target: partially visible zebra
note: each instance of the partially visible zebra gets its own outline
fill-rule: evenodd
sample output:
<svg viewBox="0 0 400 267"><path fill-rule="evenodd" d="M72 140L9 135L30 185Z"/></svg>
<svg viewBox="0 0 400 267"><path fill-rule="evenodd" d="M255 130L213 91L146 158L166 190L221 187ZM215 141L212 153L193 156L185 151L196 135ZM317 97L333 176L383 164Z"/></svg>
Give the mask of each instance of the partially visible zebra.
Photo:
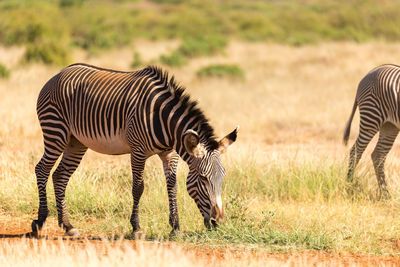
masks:
<svg viewBox="0 0 400 267"><path fill-rule="evenodd" d="M143 174L146 159L155 154L161 158L166 178L170 212L169 223L174 231L179 229L179 224L176 195L177 191L176 173L179 155L190 166L186 185L189 195L193 198L203 217L205 226L209 227L224 219L224 214L221 197L222 183L225 172L219 156L237 138L237 128L218 142L215 138L214 131L201 110L197 107L197 103L184 94L184 89L158 67L149 67L133 72L123 72L100 68L84 64L73 64L62 70L45 84L39 95L37 103L37 112L44 138L44 155L35 167L39 197L38 219L32 222L32 229L34 233L42 228L48 214L46 187L50 171L58 158L63 153L62 159L52 176L54 187L58 216L58 224L65 229L67 235L75 235L79 234L69 221L66 208L65 190L70 177L78 166L88 147L100 153L117 155L130 153L133 179L132 195L133 203L131 222L134 233L140 229L138 211L140 198L144 189Z"/></svg>
<svg viewBox="0 0 400 267"><path fill-rule="evenodd" d="M345 144L347 144L350 132L351 122L358 105L360 114L360 131L357 139L351 150L347 177L349 181L353 180L354 169L359 161L365 149L368 144L378 131L380 132L377 144L372 154L372 159L379 186L379 197L390 197L389 193L387 189L387 185L385 180L384 165L386 157L392 146L398 134L400 126L400 66L388 64L377 67L372 70L363 78L359 84L351 115L347 123L343 139Z"/></svg>

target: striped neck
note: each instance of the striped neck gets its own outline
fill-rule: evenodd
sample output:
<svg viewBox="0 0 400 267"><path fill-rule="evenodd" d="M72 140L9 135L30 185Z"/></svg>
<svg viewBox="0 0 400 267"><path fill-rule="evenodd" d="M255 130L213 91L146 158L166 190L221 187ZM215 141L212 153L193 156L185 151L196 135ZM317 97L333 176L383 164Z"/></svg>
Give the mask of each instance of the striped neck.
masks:
<svg viewBox="0 0 400 267"><path fill-rule="evenodd" d="M191 157L184 147L182 138L185 132L190 129L196 131L200 137L200 142L204 145L207 150L212 150L218 147L218 143L215 139L214 130L209 124L207 119L197 105L197 102L190 99L188 95L184 94L185 89L177 84L173 77L169 78L167 73L153 67L148 68L154 73L153 80L157 81L157 85L151 93L152 97L152 101L147 101L147 105L152 112L148 119L151 125L150 130L154 142L153 144L155 148L164 149L174 148L177 152L185 161L189 163Z"/></svg>
<svg viewBox="0 0 400 267"><path fill-rule="evenodd" d="M194 106L185 104L180 101L170 109L170 115L167 121L166 127L168 131L170 139L170 143L174 149L180 156L184 160L189 164L195 159L188 153L184 145L183 140L184 133L188 130L192 130L198 133L201 142L207 150L211 150L216 148L218 144L214 139L213 130L204 116L200 110L194 108Z"/></svg>

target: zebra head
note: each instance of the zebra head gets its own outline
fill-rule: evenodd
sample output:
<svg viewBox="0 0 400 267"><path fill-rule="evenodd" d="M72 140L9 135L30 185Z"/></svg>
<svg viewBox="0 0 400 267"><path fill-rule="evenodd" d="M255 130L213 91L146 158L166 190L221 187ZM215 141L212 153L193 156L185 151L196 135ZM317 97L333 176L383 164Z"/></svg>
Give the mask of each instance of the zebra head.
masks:
<svg viewBox="0 0 400 267"><path fill-rule="evenodd" d="M221 161L220 156L227 148L227 147L235 141L237 137L238 127L236 129L218 142L218 148L209 150L204 147L200 140L198 133L192 130L187 130L183 136L184 146L193 159L189 164L189 172L186 185L189 194L194 200L197 206L204 218L204 223L207 228L211 227L211 222L214 227L219 223L224 221L224 213L221 196L222 192L222 185L223 179L226 173Z"/></svg>

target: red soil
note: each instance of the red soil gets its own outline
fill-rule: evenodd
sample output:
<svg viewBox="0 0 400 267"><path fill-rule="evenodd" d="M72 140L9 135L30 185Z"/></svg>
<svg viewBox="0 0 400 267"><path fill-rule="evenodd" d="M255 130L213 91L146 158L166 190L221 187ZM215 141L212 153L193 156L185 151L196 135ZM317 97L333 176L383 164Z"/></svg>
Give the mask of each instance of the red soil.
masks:
<svg viewBox="0 0 400 267"><path fill-rule="evenodd" d="M140 242L141 246L158 247L180 246L185 251L199 259L206 260L210 259L219 260L227 260L238 259L247 261L256 260L273 260L295 266L298 261L301 265L324 266L328 265L333 266L400 266L400 255L381 255L383 256L350 254L320 252L314 251L294 251L286 253L275 253L259 250L219 248L200 248L192 246L183 246L180 244L170 243ZM39 236L35 236L30 233L30 224L25 220L7 217L0 215L0 252L3 245L15 242L19 242L23 237L27 243L33 244L35 239L46 240L46 243L50 243L59 244L60 239L72 246L77 247L86 246L88 242L103 252L107 249L104 247L105 242L98 237L89 236L73 237L66 237L61 229L50 226L57 224L52 222L47 224ZM134 248L138 247L136 241L125 240L124 244L128 244ZM111 247L118 246L117 242L107 242Z"/></svg>

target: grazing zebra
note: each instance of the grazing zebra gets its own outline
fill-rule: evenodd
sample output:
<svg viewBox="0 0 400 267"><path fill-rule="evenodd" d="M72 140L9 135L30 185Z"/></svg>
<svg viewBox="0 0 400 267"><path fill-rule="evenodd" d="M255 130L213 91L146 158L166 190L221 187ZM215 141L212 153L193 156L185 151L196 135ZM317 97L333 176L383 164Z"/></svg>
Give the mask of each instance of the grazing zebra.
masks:
<svg viewBox="0 0 400 267"><path fill-rule="evenodd" d="M350 132L351 122L358 105L360 114L360 131L357 139L351 150L347 177L349 181L352 181L355 167L359 161L366 147L375 134L380 131L377 144L371 156L376 174L379 187L379 197L389 197L384 171L384 164L386 157L392 146L398 134L400 126L400 67L395 65L383 65L373 69L363 78L359 84L351 115L346 126L343 139L345 144L347 144Z"/></svg>
<svg viewBox="0 0 400 267"><path fill-rule="evenodd" d="M37 103L37 113L43 133L44 143L44 154L35 169L39 196L38 219L32 222L32 229L34 233L42 228L48 214L46 191L46 185L50 171L58 158L63 153L62 159L52 176L56 200L59 226L64 228L67 235L79 235L78 231L70 224L67 213L65 198L65 190L70 177L76 169L88 148L101 153L114 155L130 153L133 181L132 191L133 199L133 207L130 221L135 232L140 229L138 211L140 198L144 189L143 174L146 159L155 154L161 158L166 178L170 212L169 223L174 231L179 229L179 224L176 195L177 191L176 173L179 155L189 165L189 172L186 184L189 195L193 198L204 219L205 226L209 228L225 218L221 201L222 180L226 173L219 156L237 137L237 128L218 142L215 138L214 131L195 102L190 100L182 88L166 73L155 67L149 67L133 72L124 72L100 68L84 64L74 64L65 68L46 83L40 92Z"/></svg>

